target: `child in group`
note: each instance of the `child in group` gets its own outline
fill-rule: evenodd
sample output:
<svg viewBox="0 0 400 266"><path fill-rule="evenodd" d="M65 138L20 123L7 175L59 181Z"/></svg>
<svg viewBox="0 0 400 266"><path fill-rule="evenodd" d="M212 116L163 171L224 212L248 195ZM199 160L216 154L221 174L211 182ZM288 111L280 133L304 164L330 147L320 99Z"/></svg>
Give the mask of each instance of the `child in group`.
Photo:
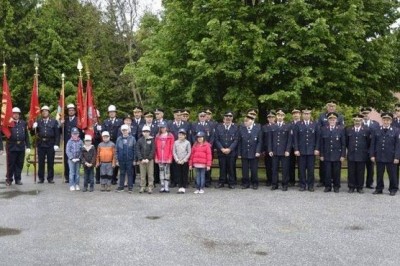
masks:
<svg viewBox="0 0 400 266"><path fill-rule="evenodd" d="M197 190L193 193L198 194L198 193L202 194L204 193L205 179L205 172L211 169L212 159L211 145L205 140L205 133L201 131L196 134L196 140L192 147L191 154L189 162L189 168L190 170L194 167L196 171L196 184Z"/></svg>
<svg viewBox="0 0 400 266"><path fill-rule="evenodd" d="M158 124L159 128L159 132L156 137L155 142L155 150L156 148L155 157L155 161L159 166L159 171L161 186L160 193L164 192L169 193L170 170L170 166L172 162L173 158L173 152L174 136L167 131L166 122L161 122Z"/></svg>
<svg viewBox="0 0 400 266"><path fill-rule="evenodd" d="M66 147L66 153L68 158L69 174L69 183L70 191L80 190L79 186L80 176L79 177L80 163L81 149L83 145L82 141L79 137L79 130L75 127L71 129L71 137L68 141Z"/></svg>
<svg viewBox="0 0 400 266"><path fill-rule="evenodd" d="M135 151L136 141L134 136L130 134L129 130L130 130L129 126L124 124L121 128L122 135L117 138L116 142L116 146L117 164L120 169L120 173L119 186L116 190L116 192L124 192L125 174L128 178L128 192L132 194L135 180L135 170L133 165L135 161L135 156L136 158Z"/></svg>
<svg viewBox="0 0 400 266"><path fill-rule="evenodd" d="M83 192L87 192L88 186L89 184L90 186L89 192L93 192L94 188L94 168L96 164L96 149L92 143L92 139L91 135L85 135L84 140L84 144L82 148L80 160L83 165L84 171L84 186L82 190Z"/></svg>
<svg viewBox="0 0 400 266"><path fill-rule="evenodd" d="M116 165L116 154L115 145L110 139L110 135L108 131L102 131L102 138L103 140L98 146L97 152L96 167L100 167L100 176L101 192L105 191L110 192L111 190L111 182L113 173L113 169Z"/></svg>
<svg viewBox="0 0 400 266"><path fill-rule="evenodd" d="M154 139L150 133L151 130L149 126L145 125L142 129L142 137L138 141L136 145L136 157L139 164L140 170L141 179L140 186L141 187L139 193L144 193L146 189L146 181L148 182L148 186L147 190L148 194L152 194L152 191L154 187L154 160L155 146ZM145 179L147 175L148 180Z"/></svg>
<svg viewBox="0 0 400 266"><path fill-rule="evenodd" d="M188 173L189 167L188 163L191 153L191 144L186 138L187 133L185 129L181 128L178 132L178 139L174 143L173 154L176 165L175 169L176 173L174 173L179 187L178 193L185 193L185 188L187 187L188 179Z"/></svg>

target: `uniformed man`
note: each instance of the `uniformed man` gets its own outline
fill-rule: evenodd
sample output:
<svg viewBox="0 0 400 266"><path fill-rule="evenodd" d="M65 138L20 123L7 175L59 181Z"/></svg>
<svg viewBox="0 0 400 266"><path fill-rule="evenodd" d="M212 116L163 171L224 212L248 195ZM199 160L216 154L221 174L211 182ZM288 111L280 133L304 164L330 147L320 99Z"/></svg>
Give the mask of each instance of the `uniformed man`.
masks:
<svg viewBox="0 0 400 266"><path fill-rule="evenodd" d="M250 188L250 183L253 189L258 189L259 182L258 177L258 161L261 154L262 148L262 133L261 126L255 123L255 116L247 114L244 120L244 124L239 127L238 144L238 157L242 162L242 189ZM249 178L249 170L250 171L251 181Z"/></svg>
<svg viewBox="0 0 400 266"><path fill-rule="evenodd" d="M106 131L109 132L110 136L110 141L111 141L115 144L119 134L120 128L123 123L124 122L120 119L116 117L117 113L117 109L116 109L115 105L110 105L108 108L108 114L109 118L104 121L101 127L102 132ZM119 167L117 165L113 170L112 184L116 186L117 182L118 178L117 179Z"/></svg>
<svg viewBox="0 0 400 266"><path fill-rule="evenodd" d="M398 104L395 104L395 114L391 125L396 128L400 128L400 103L396 103Z"/></svg>
<svg viewBox="0 0 400 266"><path fill-rule="evenodd" d="M206 121L211 125L215 132L215 129L218 124L214 119L213 121L213 112L211 108L207 108L205 109L206 117Z"/></svg>
<svg viewBox="0 0 400 266"><path fill-rule="evenodd" d="M159 130L158 126L156 121L154 121L154 114L151 112L149 111L144 113L144 118L145 122L143 124L139 125L139 130L138 128L139 133L138 134L138 138L140 138L143 136L142 131L142 130L144 126L148 126L150 129L150 137L151 135L154 139L157 134Z"/></svg>
<svg viewBox="0 0 400 266"><path fill-rule="evenodd" d="M187 109L183 109L181 114L182 114L181 120L183 120L181 121L187 123L188 127L187 134L188 138L187 138L193 145L191 136L192 132L191 134L192 123L190 121L190 111Z"/></svg>
<svg viewBox="0 0 400 266"><path fill-rule="evenodd" d="M369 156L369 151L371 140L371 132L367 125L363 125L364 115L360 114L354 114L353 119L354 125L346 129L346 143L347 149L348 171L348 181L349 193L353 193L356 189L358 193L363 193L364 180L365 176L366 161L370 161Z"/></svg>
<svg viewBox="0 0 400 266"><path fill-rule="evenodd" d="M375 121L376 120L371 120L369 116L372 109L371 107L364 107L360 109L360 111L363 116L363 120L362 124L367 127L372 131L376 130L380 128L379 122ZM375 166L369 158L366 162L366 170L367 174L366 179L366 188L373 189L374 177L374 168ZM367 157L370 158L370 156Z"/></svg>
<svg viewBox="0 0 400 266"><path fill-rule="evenodd" d="M344 127L337 124L337 121L339 116L336 112L332 112L327 114L328 120L328 126L324 126L321 128L320 141L320 159L323 163L324 174L325 180L325 188L324 192L330 192L333 186L335 193L338 193L340 188L341 164L344 160L346 155L346 142L345 131Z"/></svg>
<svg viewBox="0 0 400 266"><path fill-rule="evenodd" d="M217 150L220 171L219 176L219 182L216 188L223 188L225 183L228 183L228 187L231 189L235 189L235 180L236 162L238 139L238 127L233 122L233 111L227 111L224 115L223 123L217 125L215 132L215 146Z"/></svg>
<svg viewBox="0 0 400 266"><path fill-rule="evenodd" d="M338 114L337 122L337 125L344 127L344 119L342 115L337 113L336 110L337 106L337 102L334 100L329 100L326 104L326 111L320 114L318 119L318 123L321 128L329 125L328 120L328 114L333 112L337 114ZM319 163L319 173L320 181L318 185L316 186L321 187L325 186L324 185L325 180L324 175L325 172L323 168L324 164L321 160Z"/></svg>
<svg viewBox="0 0 400 266"><path fill-rule="evenodd" d="M102 142L101 129L100 116L101 118L100 113L98 109L96 109L97 115L97 121L95 121L94 128L94 137L92 140L94 146L95 146L97 152L97 149L98 145ZM100 184L100 166L99 166L97 167L96 168L96 175L95 173L96 184Z"/></svg>
<svg viewBox="0 0 400 266"><path fill-rule="evenodd" d="M22 185L21 179L21 175L24 164L25 153L30 153L30 147L29 136L26 122L20 119L20 115L21 111L17 106L12 109L12 115L14 126L10 128L11 135L10 136L6 143L7 159L7 168L6 185L10 186L14 180L16 185ZM0 137L0 141L2 145L1 138ZM2 146L0 148L2 151Z"/></svg>
<svg viewBox="0 0 400 266"><path fill-rule="evenodd" d="M168 121L165 119L164 118L164 109L160 108L157 108L154 112L156 120L155 118L156 125L157 124L163 122L168 125Z"/></svg>
<svg viewBox="0 0 400 266"><path fill-rule="evenodd" d="M198 132L204 132L205 134L205 139L213 148L214 142L214 129L212 125L208 122L206 120L206 112L202 109L198 114L198 121L193 123L192 124L191 131L192 135L191 140L192 138L192 143L195 143L196 139L196 136ZM211 170L207 170L209 171L206 171L206 179L205 186L208 187L210 186L212 181L211 176Z"/></svg>
<svg viewBox="0 0 400 266"><path fill-rule="evenodd" d="M299 170L299 178L300 186L299 190L304 192L307 188L309 192L314 192L314 182L315 156L319 156L319 131L320 129L318 123L311 120L311 108L304 108L302 111L302 121L298 122L294 127L293 132L293 138L295 154L298 158Z"/></svg>
<svg viewBox="0 0 400 266"><path fill-rule="evenodd" d="M272 157L269 156L269 143L268 139L271 132L272 127L275 123L276 115L276 113L272 110L267 113L267 122L262 128L263 135L262 140L263 145L264 161L265 166L266 170L266 186L271 186L272 182Z"/></svg>
<svg viewBox="0 0 400 266"><path fill-rule="evenodd" d="M140 132L139 131L141 125L142 127L145 122L145 120L142 116L143 112L143 108L139 106L135 106L133 110L134 117L133 118L133 124L137 125L138 133L137 131L137 135L138 139L139 137Z"/></svg>
<svg viewBox="0 0 400 266"><path fill-rule="evenodd" d="M282 191L287 191L288 187L289 175L289 159L290 151L292 147L292 125L284 123L285 113L282 109L277 109L276 113L277 121L271 128L271 132L269 136L269 142L268 146L269 148L268 155L273 159L272 164L273 164L272 171L272 185L271 189L275 191L278 187L278 181L279 167L281 164L282 170Z"/></svg>
<svg viewBox="0 0 400 266"><path fill-rule="evenodd" d="M180 129L184 129L187 132L189 132L190 128L189 127L189 123L185 121L182 120L182 110L180 109L175 109L173 112L174 120L169 122L168 127L169 131L174 135L175 140L179 139L178 138L178 134Z"/></svg>
<svg viewBox="0 0 400 266"><path fill-rule="evenodd" d="M294 151L294 143L292 140L292 147L290 152L289 161L289 186L295 186L296 180L296 170L297 156L295 156ZM301 110L298 108L294 108L292 111L292 119L291 123L292 129L294 128L297 123L301 121ZM298 171L298 179L299 177L299 169Z"/></svg>
<svg viewBox="0 0 400 266"><path fill-rule="evenodd" d="M55 152L59 150L60 136L59 128L58 123L55 119L50 118L49 113L50 115L49 107L44 105L41 109L41 118L34 122L32 134L36 134L37 138L36 144L38 151L38 172L39 184L44 183L45 165L46 159L47 157L47 179L48 183L54 183L54 164Z"/></svg>
<svg viewBox="0 0 400 266"><path fill-rule="evenodd" d="M64 120L60 120L61 126L60 130L65 132L61 132L63 135L64 155L64 181L65 183L69 183L69 173L68 158L66 154L66 146L68 141L71 137L71 129L77 127L77 123L76 110L74 104L68 104L67 107L67 116ZM80 130L80 135L82 135L81 131Z"/></svg>
<svg viewBox="0 0 400 266"><path fill-rule="evenodd" d="M372 137L370 151L371 161L376 162L377 176L377 185L373 194L382 194L384 187L384 178L383 180L385 169L387 171L389 179L389 191L391 196L395 195L398 189L398 181L396 175L396 169L399 162L400 156L400 151L399 130L391 126L393 115L388 112L383 112L381 116L383 123L379 129L372 132Z"/></svg>

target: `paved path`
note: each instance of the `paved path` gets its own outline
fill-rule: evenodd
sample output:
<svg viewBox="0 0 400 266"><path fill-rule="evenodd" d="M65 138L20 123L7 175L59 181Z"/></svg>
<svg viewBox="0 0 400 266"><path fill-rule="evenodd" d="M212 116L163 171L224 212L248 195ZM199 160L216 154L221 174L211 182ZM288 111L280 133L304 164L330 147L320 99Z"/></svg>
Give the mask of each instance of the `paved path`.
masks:
<svg viewBox="0 0 400 266"><path fill-rule="evenodd" d="M191 192L184 195L174 193L166 194L140 195L136 186L133 194L96 191L92 193L70 192L67 185L61 183L61 178L56 178L56 184L34 184L31 176L23 176L24 185L7 187L0 182L0 243L1 265L136 265L140 263L146 265L400 265L400 243L399 239L400 219L400 196L391 197L386 195L373 196L371 189L362 195L357 194L349 195L343 188L340 194L323 193L321 188L313 193L294 190L273 192L263 186L258 191L248 190L208 189L204 195L195 195ZM0 175L2 180L5 173L5 156L0 156Z"/></svg>

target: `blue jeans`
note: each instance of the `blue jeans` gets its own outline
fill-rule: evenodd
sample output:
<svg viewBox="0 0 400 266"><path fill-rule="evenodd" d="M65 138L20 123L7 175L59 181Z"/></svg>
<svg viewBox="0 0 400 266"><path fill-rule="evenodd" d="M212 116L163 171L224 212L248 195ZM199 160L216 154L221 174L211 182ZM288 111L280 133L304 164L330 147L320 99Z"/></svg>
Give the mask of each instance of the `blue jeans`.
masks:
<svg viewBox="0 0 400 266"><path fill-rule="evenodd" d="M94 167L84 167L84 187L87 188L88 186L89 183L92 189L94 186Z"/></svg>
<svg viewBox="0 0 400 266"><path fill-rule="evenodd" d="M204 189L205 185L205 178L206 168L195 168L196 172L196 181L197 189Z"/></svg>
<svg viewBox="0 0 400 266"><path fill-rule="evenodd" d="M125 175L127 175L128 179L128 188L133 188L134 182L134 174L133 161L119 161L120 178L119 181L119 187L122 188L124 187L125 179Z"/></svg>
<svg viewBox="0 0 400 266"><path fill-rule="evenodd" d="M79 172L80 166L80 162L75 162L77 163L72 162L72 160L68 160L69 170L69 185L72 186L79 185L80 177Z"/></svg>

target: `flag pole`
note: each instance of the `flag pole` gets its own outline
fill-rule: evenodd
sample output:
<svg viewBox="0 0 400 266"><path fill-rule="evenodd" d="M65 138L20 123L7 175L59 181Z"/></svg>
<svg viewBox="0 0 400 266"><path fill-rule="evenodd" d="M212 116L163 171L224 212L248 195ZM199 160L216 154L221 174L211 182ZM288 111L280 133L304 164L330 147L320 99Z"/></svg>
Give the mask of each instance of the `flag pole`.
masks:
<svg viewBox="0 0 400 266"><path fill-rule="evenodd" d="M36 185L37 175L37 138L38 140L37 133L37 128L35 128L35 139L34 156L34 182ZM39 58L37 53L35 56L34 62L35 72L36 87L37 86L35 89L38 91L38 78L39 62Z"/></svg>
<svg viewBox="0 0 400 266"><path fill-rule="evenodd" d="M65 79L65 75L66 74L62 73L61 78L62 81L61 96L62 101L61 102L60 120L64 122L61 124L62 128L61 135L61 140L63 149L64 149L62 153L62 163L63 161L62 174L63 178L65 178L65 144L64 137L65 131L64 133L65 127L65 117L64 113L65 105L65 83L64 84Z"/></svg>
<svg viewBox="0 0 400 266"><path fill-rule="evenodd" d="M83 67L82 63L80 59L78 59L77 68L79 72L78 88L78 92L79 91L79 87L82 82L83 77L82 76L82 71ZM79 114L77 111L77 115L79 122L77 125L81 125L82 128L82 116L83 109L79 111L81 112ZM77 99L77 108L81 108L84 106L78 106L79 100L80 99ZM84 102L80 103L83 104L83 103ZM83 128L80 129L83 130ZM78 93L79 96L79 92ZM80 97L76 97L78 98ZM83 90L83 87L82 88ZM82 92L83 94L83 91Z"/></svg>

